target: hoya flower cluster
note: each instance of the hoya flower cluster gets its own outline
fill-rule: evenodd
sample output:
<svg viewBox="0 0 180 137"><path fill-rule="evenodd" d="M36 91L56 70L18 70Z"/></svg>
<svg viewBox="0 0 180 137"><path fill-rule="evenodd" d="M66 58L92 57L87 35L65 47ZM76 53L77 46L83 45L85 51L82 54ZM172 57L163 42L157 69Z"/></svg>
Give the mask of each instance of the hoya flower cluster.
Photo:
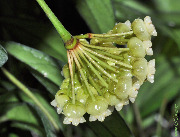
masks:
<svg viewBox="0 0 180 137"><path fill-rule="evenodd" d="M83 35L75 36L76 44L74 48L67 50L68 62L63 68L62 74L65 78L58 92L56 93L55 98L50 104L57 108L57 113L66 115L65 116L63 124L72 124L76 126L80 123L82 123L86 121L83 116L86 113L90 114L89 121L96 121L94 120L104 121L105 117L110 116L114 108L118 111L120 111L124 105L129 104L129 101L134 102L138 93L138 90L143 83L143 82L147 80L152 83L154 82L155 66L155 59L148 61L145 58L146 55L153 55L151 36L158 36L154 26L151 21L151 18L147 16L143 19L135 19L132 24L128 21L116 24L113 29L105 34L94 34L90 33Z"/></svg>

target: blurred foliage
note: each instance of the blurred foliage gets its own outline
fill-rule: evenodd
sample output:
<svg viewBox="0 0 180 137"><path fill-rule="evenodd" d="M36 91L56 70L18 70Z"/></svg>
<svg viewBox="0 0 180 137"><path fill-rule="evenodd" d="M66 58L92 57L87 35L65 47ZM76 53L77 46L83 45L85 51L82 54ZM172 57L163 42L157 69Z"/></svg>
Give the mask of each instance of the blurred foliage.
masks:
<svg viewBox="0 0 180 137"><path fill-rule="evenodd" d="M174 0L98 0L79 0L55 1L45 0L63 24L73 35L90 32L99 33L103 33L113 28L115 22L123 22L127 20L132 21L137 18L143 18L150 15L158 33L158 37L152 39L153 42L154 58L156 58L156 66L155 83L151 84L147 82L141 87L135 105L127 105L119 114L115 112L102 123L96 122L82 124L77 127L62 124L62 119L49 104L60 85L62 80L61 71L63 65L67 62L66 51L61 39L35 0L34 1L22 0L0 0L0 67L3 65L7 69L23 83L27 86L54 118L59 127L59 132L56 132L44 113L40 111L31 99L25 95L0 72L0 136L4 137L31 136L35 137L40 136L56 137L54 136L78 137L128 137L132 135L131 132L138 137L148 137L158 135L164 137L173 137L174 127L173 115L175 115L174 108L175 103L180 111L180 35L180 0ZM156 129L160 127L161 131Z"/></svg>

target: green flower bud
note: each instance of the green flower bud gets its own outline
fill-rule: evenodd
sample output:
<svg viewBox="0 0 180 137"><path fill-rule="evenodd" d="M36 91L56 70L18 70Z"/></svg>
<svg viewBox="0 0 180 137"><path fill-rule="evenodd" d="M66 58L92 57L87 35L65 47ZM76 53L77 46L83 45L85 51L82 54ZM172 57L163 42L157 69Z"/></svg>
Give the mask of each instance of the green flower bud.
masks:
<svg viewBox="0 0 180 137"><path fill-rule="evenodd" d="M148 72L147 71L147 60L144 58L140 58L142 59L138 59L134 61L132 67L133 65L133 70L132 71L133 75L137 77L137 78L143 82L146 78Z"/></svg>
<svg viewBox="0 0 180 137"><path fill-rule="evenodd" d="M150 40L151 38L151 36L148 32L143 20L141 19L135 19L132 24L132 29L135 35L140 39L144 41L145 40Z"/></svg>
<svg viewBox="0 0 180 137"><path fill-rule="evenodd" d="M93 101L91 97L88 98L86 102L86 109L88 114L94 115L98 115L106 111L108 107L108 103L106 99L104 97L96 95L95 97L95 101Z"/></svg>
<svg viewBox="0 0 180 137"><path fill-rule="evenodd" d="M132 74L131 70L127 69L123 67L122 66L119 70L121 73L121 75L126 76L127 76L131 77L132 75Z"/></svg>
<svg viewBox="0 0 180 137"><path fill-rule="evenodd" d="M76 74L74 80L74 84L75 94L76 92L76 91L82 87L81 83L79 82L78 77Z"/></svg>
<svg viewBox="0 0 180 137"><path fill-rule="evenodd" d="M89 95L84 93L83 89L81 88L79 88L76 92L76 100L82 103L83 104L85 104L87 99Z"/></svg>
<svg viewBox="0 0 180 137"><path fill-rule="evenodd" d="M62 83L60 88L63 89L68 89L69 84L70 82L70 78L65 78L67 79L64 79Z"/></svg>
<svg viewBox="0 0 180 137"><path fill-rule="evenodd" d="M132 78L128 76L121 76L118 78L118 82L115 91L114 89L114 93L118 96L117 97L123 100L127 98L128 97L128 93L132 86Z"/></svg>
<svg viewBox="0 0 180 137"><path fill-rule="evenodd" d="M146 55L145 50L145 49L143 45L143 42L139 39L137 37L133 37L128 41L127 46L130 50L129 52L130 54L131 55L138 58L142 58L145 57L145 53Z"/></svg>
<svg viewBox="0 0 180 137"><path fill-rule="evenodd" d="M115 33L120 33L129 32L130 31L130 27L129 27L124 23L118 23L118 24L114 26L112 33L117 34Z"/></svg>
<svg viewBox="0 0 180 137"><path fill-rule="evenodd" d="M100 40L96 38L94 38L90 40L90 44L93 45L99 45L100 44Z"/></svg>
<svg viewBox="0 0 180 137"><path fill-rule="evenodd" d="M67 90L65 89L61 89L63 90L60 90L56 93L55 98L55 99L57 103L57 107L63 108L62 107L71 99L65 94L67 94Z"/></svg>
<svg viewBox="0 0 180 137"><path fill-rule="evenodd" d="M117 96L112 94L108 92L107 91L104 95L105 99L108 101L109 105L113 106L119 103L120 101L117 97Z"/></svg>
<svg viewBox="0 0 180 137"><path fill-rule="evenodd" d="M75 102L77 103L73 104L70 102L66 103L63 108L64 115L67 117L72 118L80 118L81 117L86 113L85 108L83 104L77 101Z"/></svg>
<svg viewBox="0 0 180 137"><path fill-rule="evenodd" d="M124 53L123 53L122 57L124 58L124 62L130 65L130 63L132 58L131 54L130 56L128 52ZM121 66L120 69L122 68ZM124 68L123 67L123 69L124 69Z"/></svg>
<svg viewBox="0 0 180 137"><path fill-rule="evenodd" d="M68 64L65 64L63 67L63 75L65 78L69 78L70 77L70 73Z"/></svg>
<svg viewBox="0 0 180 137"><path fill-rule="evenodd" d="M117 89L116 88L117 83L111 80L109 83L108 88L109 88L109 92L113 94L115 93L113 92Z"/></svg>
<svg viewBox="0 0 180 137"><path fill-rule="evenodd" d="M97 91L93 86L89 85L89 87L91 91L94 95L98 95L98 92Z"/></svg>

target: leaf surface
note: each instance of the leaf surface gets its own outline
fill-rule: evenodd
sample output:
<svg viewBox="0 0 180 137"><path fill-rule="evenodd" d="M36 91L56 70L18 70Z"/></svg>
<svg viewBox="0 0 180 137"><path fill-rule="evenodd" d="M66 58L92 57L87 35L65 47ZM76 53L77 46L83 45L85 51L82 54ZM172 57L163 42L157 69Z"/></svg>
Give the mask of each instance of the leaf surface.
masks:
<svg viewBox="0 0 180 137"><path fill-rule="evenodd" d="M45 77L49 79L57 85L60 85L63 79L61 75L59 66L57 64L51 57L46 54L42 52L24 45L18 43L12 42L8 42L5 44L8 52L16 58L25 63L35 70L39 72Z"/></svg>
<svg viewBox="0 0 180 137"><path fill-rule="evenodd" d="M0 67L2 67L8 59L7 53L5 49L0 45Z"/></svg>
<svg viewBox="0 0 180 137"><path fill-rule="evenodd" d="M112 29L115 23L114 12L112 6L111 0L78 0L77 2L77 6L76 6L78 10L81 15L85 20L88 25L94 33L105 33L111 29Z"/></svg>

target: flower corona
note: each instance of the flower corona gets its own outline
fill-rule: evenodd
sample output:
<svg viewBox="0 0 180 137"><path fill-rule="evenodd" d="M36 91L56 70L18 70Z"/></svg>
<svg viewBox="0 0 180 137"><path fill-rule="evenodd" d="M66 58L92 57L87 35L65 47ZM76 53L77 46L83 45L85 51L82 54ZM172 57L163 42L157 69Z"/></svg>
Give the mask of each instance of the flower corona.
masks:
<svg viewBox="0 0 180 137"><path fill-rule="evenodd" d="M75 44L72 49L70 45L67 50L68 62L63 68L62 74L65 78L61 85L60 90L56 93L55 98L51 103L51 105L57 108L57 113L66 115L63 122L65 124L72 124L76 126L80 123L86 122L83 116L86 112L90 115L89 121L96 121L94 120L104 121L105 117L110 116L115 108L118 112L124 107L122 106L129 104L129 101L134 102L137 96L140 86L147 80L152 83L154 82L155 66L155 59L148 61L145 58L146 55L153 55L151 36L158 36L150 17L146 16L143 21L142 19L135 19L132 24L128 21L116 24L112 30L104 34L94 34L90 33L83 35L74 36Z"/></svg>

